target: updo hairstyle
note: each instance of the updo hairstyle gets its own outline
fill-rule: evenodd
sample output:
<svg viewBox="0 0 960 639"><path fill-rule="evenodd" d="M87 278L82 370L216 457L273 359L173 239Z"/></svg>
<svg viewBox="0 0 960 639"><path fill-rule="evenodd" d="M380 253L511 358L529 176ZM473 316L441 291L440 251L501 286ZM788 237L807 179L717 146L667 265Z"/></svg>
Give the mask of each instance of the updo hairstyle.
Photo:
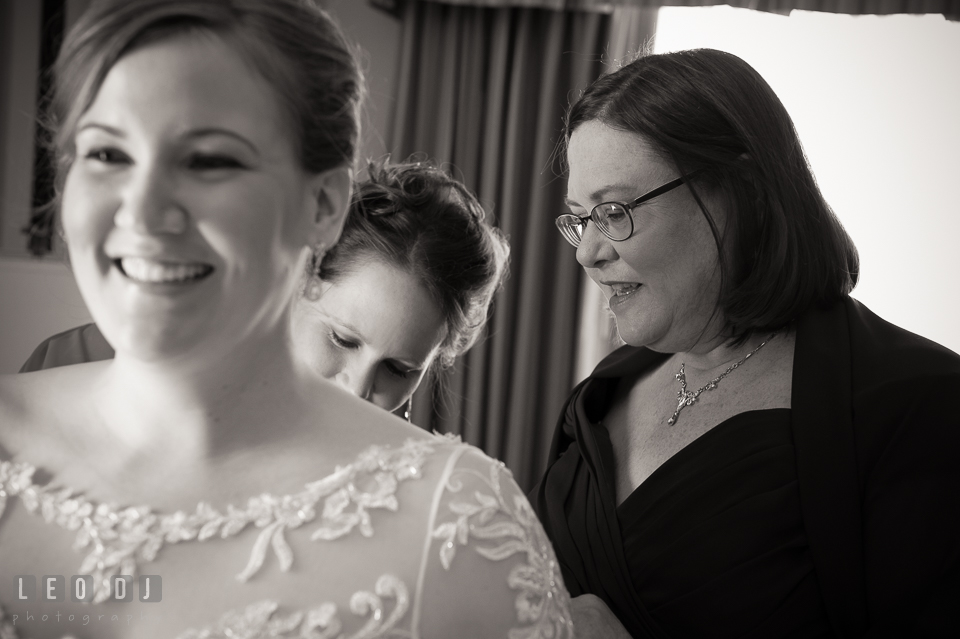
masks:
<svg viewBox="0 0 960 639"><path fill-rule="evenodd" d="M859 263L856 247L820 193L789 115L771 88L751 66L734 55L708 48L641 57L593 83L568 111L565 127L566 142L581 123L595 120L615 129L637 134L682 175L692 176L688 184L711 228L719 251L722 283L717 309L725 320L724 334L739 341L756 332L768 332L782 328L811 307L828 305L848 294L858 281ZM706 191L718 194L725 205L726 225L723 237L700 195Z"/></svg>
<svg viewBox="0 0 960 639"><path fill-rule="evenodd" d="M58 164L57 187L58 195L75 156L74 139L78 119L89 108L108 72L121 57L147 44L186 34L213 35L233 48L274 89L284 110L290 135L303 169L314 174L339 166L353 167L359 133L359 110L364 88L361 72L349 45L331 17L310 0L96 0L67 36L56 61L51 119Z"/></svg>
<svg viewBox="0 0 960 639"><path fill-rule="evenodd" d="M438 357L440 367L446 367L475 343L487 318L491 300L505 273L510 247L499 230L486 223L484 210L475 197L465 186L434 165L425 162L391 163L382 162L369 164L367 179L357 185L340 240L311 268L322 281L333 282L372 260L379 260L411 274L421 283L440 308L447 329Z"/></svg>

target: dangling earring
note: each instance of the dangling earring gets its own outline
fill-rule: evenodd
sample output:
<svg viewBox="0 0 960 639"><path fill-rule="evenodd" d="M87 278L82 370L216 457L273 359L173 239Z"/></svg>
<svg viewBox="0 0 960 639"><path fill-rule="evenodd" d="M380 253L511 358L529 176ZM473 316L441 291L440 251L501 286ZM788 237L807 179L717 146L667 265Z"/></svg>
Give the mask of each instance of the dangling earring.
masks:
<svg viewBox="0 0 960 639"><path fill-rule="evenodd" d="M321 280L315 275L310 276L304 292L304 297L311 302L315 302L320 298L321 290Z"/></svg>
<svg viewBox="0 0 960 639"><path fill-rule="evenodd" d="M320 298L321 291L321 281L319 276L321 264L326 252L325 245L321 243L313 248L307 273L306 272L307 282L304 291L304 297L311 301L315 301Z"/></svg>
<svg viewBox="0 0 960 639"><path fill-rule="evenodd" d="M412 395L408 400L404 412L404 418L409 422L411 421L412 405Z"/></svg>

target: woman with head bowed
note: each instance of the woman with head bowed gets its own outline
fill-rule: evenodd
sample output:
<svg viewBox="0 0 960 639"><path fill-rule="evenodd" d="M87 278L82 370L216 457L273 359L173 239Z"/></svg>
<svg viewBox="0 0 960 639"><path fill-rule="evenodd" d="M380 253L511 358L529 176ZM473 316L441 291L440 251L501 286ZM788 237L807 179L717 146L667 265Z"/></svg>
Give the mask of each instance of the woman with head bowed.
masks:
<svg viewBox="0 0 960 639"><path fill-rule="evenodd" d="M580 637L800 637L951 636L960 631L956 602L960 592L960 426L960 356L886 322L849 296L860 270L856 249L816 186L791 120L772 90L751 67L735 56L710 49L645 56L596 81L569 110L566 122L569 212L555 220L562 234L576 249L576 259L607 296L623 345L574 390L561 415L546 473L532 495L534 505L557 551Z"/></svg>
<svg viewBox="0 0 960 639"><path fill-rule="evenodd" d="M473 193L439 168L427 162L371 163L367 179L358 184L340 239L329 249L315 251L305 291L293 307L293 339L298 356L324 377L335 381L357 395L391 412L403 407L409 416L412 395L430 368L441 372L475 343L487 318L491 301L505 270L510 247L496 229L483 222L485 213Z"/></svg>
<svg viewBox="0 0 960 639"><path fill-rule="evenodd" d="M66 38L57 67L55 106L60 175L60 213L73 270L86 304L116 356L107 360L0 378L0 631L5 637L334 637L571 636L568 598L550 545L523 495L502 465L454 439L425 433L326 380L294 353L293 304L316 246L335 246L350 200L362 81L354 57L330 17L310 2L291 0L146 0L95 4ZM423 326L446 318L445 296L421 282ZM434 330L435 341L415 366L466 345ZM349 284L358 272L346 267L329 281ZM469 312L464 324L449 324L453 336L477 317ZM362 318L330 318L359 325Z"/></svg>

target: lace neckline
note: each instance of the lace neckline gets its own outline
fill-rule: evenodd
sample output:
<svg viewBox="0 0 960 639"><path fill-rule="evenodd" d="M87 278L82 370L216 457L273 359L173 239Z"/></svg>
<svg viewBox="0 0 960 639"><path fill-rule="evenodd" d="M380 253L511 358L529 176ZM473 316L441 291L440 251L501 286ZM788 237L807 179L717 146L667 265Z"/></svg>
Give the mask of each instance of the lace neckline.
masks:
<svg viewBox="0 0 960 639"><path fill-rule="evenodd" d="M370 509L398 510L396 492L400 482L421 477L424 460L432 453L437 442L459 443L459 437L439 436L431 439L409 439L396 448L375 445L366 449L350 464L338 467L330 474L294 494L279 496L266 493L250 498L244 507L228 505L224 513L205 502L199 502L194 512L179 511L169 514L154 513L148 506L120 507L114 504L96 503L69 488L56 486L53 482L40 486L32 481L37 468L26 462L0 461L0 517L10 497L19 497L29 512L38 513L48 522L77 533L72 547L77 551L88 550L78 574L91 574L94 579L94 602L105 602L111 595L113 575L136 575L140 564L153 562L163 545L235 536L252 524L261 530L253 546L248 564L235 578L244 583L259 571L272 547L282 571L288 571L293 563L293 553L285 537L285 532L318 519L318 504L323 500L319 525L311 535L311 540L335 540L357 530L365 537L373 536ZM359 488L360 479L373 488Z"/></svg>

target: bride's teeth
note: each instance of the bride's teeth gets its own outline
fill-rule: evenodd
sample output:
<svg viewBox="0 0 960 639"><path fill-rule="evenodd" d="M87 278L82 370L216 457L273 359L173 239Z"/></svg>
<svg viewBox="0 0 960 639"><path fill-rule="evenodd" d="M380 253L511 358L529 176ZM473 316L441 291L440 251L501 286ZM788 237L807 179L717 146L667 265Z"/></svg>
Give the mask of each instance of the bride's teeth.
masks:
<svg viewBox="0 0 960 639"><path fill-rule="evenodd" d="M207 274L212 270L210 266L202 264L173 264L138 258L127 257L120 260L121 268L127 276L136 281L147 283L176 283L198 278Z"/></svg>
<svg viewBox="0 0 960 639"><path fill-rule="evenodd" d="M614 288L614 292L616 296L622 296L631 293L639 288L641 286L638 284L632 284L628 285L619 285Z"/></svg>

